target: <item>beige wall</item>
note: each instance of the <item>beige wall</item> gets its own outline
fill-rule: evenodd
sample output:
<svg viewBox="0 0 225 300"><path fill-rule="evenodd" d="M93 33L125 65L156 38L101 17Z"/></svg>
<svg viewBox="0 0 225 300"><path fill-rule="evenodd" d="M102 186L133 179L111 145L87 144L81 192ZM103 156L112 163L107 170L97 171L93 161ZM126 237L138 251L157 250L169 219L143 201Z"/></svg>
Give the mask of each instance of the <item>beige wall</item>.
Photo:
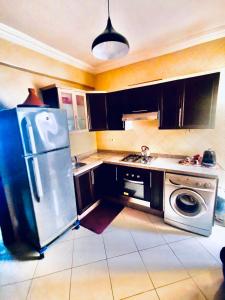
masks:
<svg viewBox="0 0 225 300"><path fill-rule="evenodd" d="M223 38L196 46L172 53L147 60L109 71L99 74L95 78L95 88L99 90L114 90L126 87L130 85L137 84L144 82L160 79L165 79L178 76L182 76L195 73L208 71L220 68L225 68L225 38Z"/></svg>
<svg viewBox="0 0 225 300"><path fill-rule="evenodd" d="M55 83L59 85L72 87L82 89L93 89L94 81L94 76L91 74L52 59L28 49L22 47L4 40L0 40L0 107L9 108L15 107L16 105L24 102L28 94L27 88L34 87L39 94L39 88ZM71 150L71 154L74 155L96 150L96 138L95 133L86 132L82 133L70 132Z"/></svg>
<svg viewBox="0 0 225 300"><path fill-rule="evenodd" d="M224 70L221 75L216 116L216 124L215 129L209 130L159 130L157 121L152 122L148 121L140 121L132 122L132 129L124 132L120 131L104 132L97 132L97 147L100 149L110 149L134 151L140 151L141 145L148 145L152 152L191 155L198 153L202 154L205 149L210 148L215 149L219 163L225 167L225 75ZM209 72L213 70L225 68L225 38L204 44L149 60L118 69L103 73L96 76L96 88L102 90L113 90L125 87L131 84L152 80L159 78L165 79L167 78L183 76L200 72Z"/></svg>

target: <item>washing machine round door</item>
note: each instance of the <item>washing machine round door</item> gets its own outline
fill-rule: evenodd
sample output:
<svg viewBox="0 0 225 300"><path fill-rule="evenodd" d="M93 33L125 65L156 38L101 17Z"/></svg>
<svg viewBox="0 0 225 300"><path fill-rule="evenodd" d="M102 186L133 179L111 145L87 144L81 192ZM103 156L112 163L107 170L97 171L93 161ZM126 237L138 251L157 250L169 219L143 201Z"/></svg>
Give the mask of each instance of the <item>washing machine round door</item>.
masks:
<svg viewBox="0 0 225 300"><path fill-rule="evenodd" d="M176 190L171 194L170 199L170 204L173 209L175 212L183 217L196 217L200 215L206 211L207 207L204 200L201 195L194 191L189 189L183 188L181 188Z"/></svg>

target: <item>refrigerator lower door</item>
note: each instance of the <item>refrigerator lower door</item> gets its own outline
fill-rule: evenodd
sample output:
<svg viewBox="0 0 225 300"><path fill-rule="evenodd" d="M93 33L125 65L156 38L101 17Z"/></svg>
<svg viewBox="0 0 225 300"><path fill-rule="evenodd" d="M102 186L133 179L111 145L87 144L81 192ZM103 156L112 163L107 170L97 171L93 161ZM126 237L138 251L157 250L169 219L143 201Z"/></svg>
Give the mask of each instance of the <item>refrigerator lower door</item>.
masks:
<svg viewBox="0 0 225 300"><path fill-rule="evenodd" d="M46 153L31 157L25 158L28 171L29 182L31 191L34 210L34 215L36 219L36 223L40 246L42 247L48 244L59 235L75 221L77 216L75 195L72 170L71 166L70 149L68 148Z"/></svg>
<svg viewBox="0 0 225 300"><path fill-rule="evenodd" d="M68 147L69 141L66 112L60 109L34 108L29 108L17 108L17 113L20 130L22 138L23 147L25 156L30 155L37 154L50 151L57 149Z"/></svg>

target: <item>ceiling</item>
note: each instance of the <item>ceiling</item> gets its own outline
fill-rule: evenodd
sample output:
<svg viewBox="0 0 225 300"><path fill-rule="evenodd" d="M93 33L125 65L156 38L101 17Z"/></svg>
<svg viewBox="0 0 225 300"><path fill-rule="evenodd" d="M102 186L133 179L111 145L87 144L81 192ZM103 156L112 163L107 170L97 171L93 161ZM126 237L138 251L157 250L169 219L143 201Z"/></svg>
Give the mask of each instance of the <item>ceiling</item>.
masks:
<svg viewBox="0 0 225 300"><path fill-rule="evenodd" d="M91 44L95 37L102 32L106 25L107 13L107 0L9 0L0 0L0 22L11 27L76 59L85 63L84 65L94 72L99 72L176 50L180 49L220 37L225 36L225 0L110 0L110 10L112 23L115 29L126 37L130 44L130 52L126 57L118 60L106 62L95 59L91 53Z"/></svg>

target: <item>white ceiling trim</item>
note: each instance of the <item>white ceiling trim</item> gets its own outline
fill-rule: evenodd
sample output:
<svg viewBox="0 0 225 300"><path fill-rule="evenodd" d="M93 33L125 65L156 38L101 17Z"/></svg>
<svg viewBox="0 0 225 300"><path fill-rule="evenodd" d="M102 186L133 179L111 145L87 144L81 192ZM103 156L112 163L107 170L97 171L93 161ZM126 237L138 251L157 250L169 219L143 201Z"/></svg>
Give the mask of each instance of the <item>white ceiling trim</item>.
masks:
<svg viewBox="0 0 225 300"><path fill-rule="evenodd" d="M4 39L35 51L62 62L75 67L89 72L94 73L94 68L90 65L65 53L62 52L50 46L35 39L30 36L2 23L0 23L0 38Z"/></svg>
<svg viewBox="0 0 225 300"><path fill-rule="evenodd" d="M21 32L13 28L2 23L0 23L0 37L9 41L30 49L67 64L89 72L95 74L104 72L121 67L134 63L177 51L193 46L221 38L225 36L225 25L215 28L207 32L201 32L195 35L190 36L181 41L176 41L172 46L170 45L165 46L165 45L131 54L118 61L110 61L102 63L97 66L93 66L71 56L33 38L28 35Z"/></svg>
<svg viewBox="0 0 225 300"><path fill-rule="evenodd" d="M121 67L134 63L142 61L163 55L181 50L187 48L203 43L225 37L225 25L217 27L207 32L201 32L195 35L190 36L185 38L185 40L175 42L172 46L168 46L162 45L162 47L153 48L149 50L146 50L135 53L125 57L119 61L109 61L101 65L95 67L95 72L96 74L104 72Z"/></svg>

